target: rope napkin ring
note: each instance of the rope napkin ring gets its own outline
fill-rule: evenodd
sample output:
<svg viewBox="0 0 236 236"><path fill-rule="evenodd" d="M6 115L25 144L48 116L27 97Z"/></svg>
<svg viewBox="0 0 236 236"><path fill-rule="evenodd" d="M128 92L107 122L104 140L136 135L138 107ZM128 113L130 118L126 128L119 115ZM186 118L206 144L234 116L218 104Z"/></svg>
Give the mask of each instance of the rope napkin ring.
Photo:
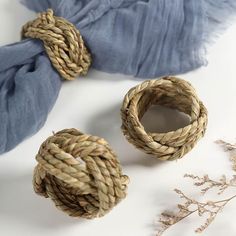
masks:
<svg viewBox="0 0 236 236"><path fill-rule="evenodd" d="M129 179L127 176L122 174L121 167L119 161L107 142L103 139L95 136L84 134L75 129L67 129L59 132L50 137L42 144L36 157L38 164L35 169L33 182L35 192L47 198L51 198L59 209L74 217L81 217L89 219L102 216L109 212L113 207L126 197L127 186Z"/></svg>
<svg viewBox="0 0 236 236"><path fill-rule="evenodd" d="M200 138L204 136L208 121L206 108L200 100L191 84L184 80L173 77L167 77L159 80L152 80L146 81L130 90L125 97L121 111L122 121L122 130L128 141L146 153L154 156L161 160L173 160L181 158L193 148ZM190 124L177 130L165 133L149 133L145 131L145 127L141 124L140 120L151 105L160 105L175 109L185 113L191 118Z"/></svg>
<svg viewBox="0 0 236 236"><path fill-rule="evenodd" d="M38 18L36 20L28 22L24 27L23 25L22 33L23 37L27 37L39 39L43 41L45 49L53 65L57 70L62 77L67 80L73 80L76 76L83 75L87 74L89 68L91 64L91 56L86 47L80 33L75 26L62 17L58 17L53 15L53 11L54 10L50 9L46 12L40 13Z"/></svg>

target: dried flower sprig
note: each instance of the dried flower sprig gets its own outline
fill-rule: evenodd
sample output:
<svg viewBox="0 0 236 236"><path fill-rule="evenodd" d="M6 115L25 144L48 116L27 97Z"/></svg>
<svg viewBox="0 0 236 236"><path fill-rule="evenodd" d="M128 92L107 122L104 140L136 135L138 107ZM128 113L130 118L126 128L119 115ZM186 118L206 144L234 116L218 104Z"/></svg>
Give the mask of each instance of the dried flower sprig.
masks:
<svg viewBox="0 0 236 236"><path fill-rule="evenodd" d="M184 200L184 204L179 204L177 213L171 212L165 212L161 214L159 221L162 224L157 233L157 236L161 236L165 231L173 225L181 221L191 215L197 212L200 217L207 215L205 223L195 230L196 233L200 233L204 231L213 221L219 212L232 200L236 197L236 195L226 199L218 201L214 201L200 202L188 197L179 189L175 189L175 191L180 197L180 198ZM208 186L200 191L204 194L209 190L216 187L220 190L217 194L222 194L226 189L232 187L236 188L236 175L231 180L227 180L225 176L218 181L211 180L208 176L200 177L192 175L184 175L188 177L198 181L193 184L199 186L204 186L206 183Z"/></svg>
<svg viewBox="0 0 236 236"><path fill-rule="evenodd" d="M236 170L236 144L234 144L228 143L222 140L219 140L215 142L220 145L222 148L223 146L224 151L228 152L230 155L230 161L231 161L233 166L232 167L235 172Z"/></svg>
<svg viewBox="0 0 236 236"><path fill-rule="evenodd" d="M178 209L176 213L172 211L162 213L159 220L160 226L157 232L157 236L161 236L167 229L183 220L196 212L200 217L206 216L205 222L199 227L194 231L197 233L201 233L213 222L216 217L224 208L230 201L236 198L236 194L228 198L218 201L212 201L200 202L187 196L179 189L175 189L175 191L184 201L184 203L177 206ZM232 188L236 188L236 174L230 179L228 180L224 174L218 181L210 179L208 175L201 177L189 174L186 174L184 177L194 180L194 185L201 188L201 193L206 194L209 190L216 189L218 194L218 195L222 195L227 189ZM230 152L230 159L233 164L233 170L236 170L236 145L232 145L221 140L216 142L223 147L225 151Z"/></svg>
<svg viewBox="0 0 236 236"><path fill-rule="evenodd" d="M227 179L225 175L222 175L222 176L218 181L210 179L208 175L205 175L202 177L197 176L189 174L185 174L184 177L189 178L195 180L194 185L198 187L202 187L201 192L203 194L207 193L210 190L214 188L218 189L218 193L216 194L220 195L223 194L225 190L231 187L236 187L236 175L233 175L232 179L228 180Z"/></svg>

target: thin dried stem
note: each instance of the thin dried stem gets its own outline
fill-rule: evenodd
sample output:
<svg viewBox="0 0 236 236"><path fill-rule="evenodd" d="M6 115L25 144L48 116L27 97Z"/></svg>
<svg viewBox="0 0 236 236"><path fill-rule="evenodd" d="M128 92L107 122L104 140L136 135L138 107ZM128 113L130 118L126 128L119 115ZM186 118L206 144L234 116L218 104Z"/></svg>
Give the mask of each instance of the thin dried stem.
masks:
<svg viewBox="0 0 236 236"><path fill-rule="evenodd" d="M233 170L236 171L236 144L232 144L224 141L222 140L217 140L216 143L220 145L222 148L223 146L224 151L229 153L230 155L230 161L231 161L233 166L232 167Z"/></svg>
<svg viewBox="0 0 236 236"><path fill-rule="evenodd" d="M160 217L159 222L161 226L157 232L157 236L161 236L168 229L172 226L182 221L191 215L195 213L197 213L200 217L204 216L208 216L207 217L204 223L194 231L197 233L202 233L214 220L218 214L218 213L222 211L225 206L231 201L236 198L236 194L229 198L218 201L199 202L186 196L181 190L176 189L175 191L180 197L181 198L185 200L184 204L179 204L178 207L178 211L177 213L171 212L166 212L162 213Z"/></svg>
<svg viewBox="0 0 236 236"><path fill-rule="evenodd" d="M213 222L216 217L224 208L229 202L236 198L236 194L228 198L217 201L212 201L200 202L187 196L179 189L175 189L175 191L184 202L185 203L177 205L178 210L176 213L172 211L168 212L163 212L160 217L159 222L161 226L160 227L157 232L157 236L161 236L167 229L185 219L196 212L200 217L205 216L206 218L205 222L199 227L194 231L197 233L201 233ZM202 177L186 173L184 177L189 178L193 180L194 185L201 188L201 193L206 194L210 190L216 189L218 194L221 195L228 189L232 188L236 188L236 175L233 175L231 179L228 180L224 174L219 180L210 179L208 175L205 175ZM232 144L225 142L219 139L216 143L222 146L227 153L228 151L230 155L230 159L233 164L233 170L236 171L236 144Z"/></svg>
<svg viewBox="0 0 236 236"><path fill-rule="evenodd" d="M210 190L214 188L218 189L218 195L220 195L224 193L225 191L226 190L231 187L236 187L236 175L233 176L232 179L228 180L227 179L225 175L222 175L222 176L218 181L210 179L208 175L201 177L190 174L185 174L184 177L194 180L194 185L198 187L202 187L201 192L203 194L207 193Z"/></svg>

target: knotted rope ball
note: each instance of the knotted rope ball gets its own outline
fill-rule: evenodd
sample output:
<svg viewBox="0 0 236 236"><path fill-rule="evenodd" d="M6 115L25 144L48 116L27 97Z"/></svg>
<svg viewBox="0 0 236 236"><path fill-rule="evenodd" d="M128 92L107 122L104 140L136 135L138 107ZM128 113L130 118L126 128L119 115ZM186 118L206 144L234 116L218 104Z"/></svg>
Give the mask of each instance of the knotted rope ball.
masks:
<svg viewBox="0 0 236 236"><path fill-rule="evenodd" d="M87 74L89 68L91 64L91 57L78 30L77 30L75 26L65 19L61 17L57 17L53 15L53 11L54 10L50 9L45 12L41 13L37 19L29 22L23 27L22 32L23 37L27 37L34 38L42 40L47 53L53 65L64 79L69 80L73 80L76 76L83 75Z"/></svg>
<svg viewBox="0 0 236 236"><path fill-rule="evenodd" d="M33 182L36 193L52 200L59 209L74 217L81 217L89 219L102 216L109 212L113 207L126 197L126 193L128 181L128 177L122 174L121 167L119 161L107 142L103 139L95 136L84 134L75 129L67 129L59 132L50 137L42 144L36 157L38 164L35 169Z"/></svg>
<svg viewBox="0 0 236 236"><path fill-rule="evenodd" d="M205 134L207 123L207 111L205 107L198 97L193 87L186 81L173 77L168 77L158 80L152 80L146 81L136 87L132 88L127 94L124 99L121 111L122 121L122 130L128 141L146 153L154 156L161 160L173 160L181 158L193 148L201 137ZM151 105L159 105L178 110L189 115L191 121L189 125L171 132L163 133L156 133L146 132L146 131L140 120Z"/></svg>

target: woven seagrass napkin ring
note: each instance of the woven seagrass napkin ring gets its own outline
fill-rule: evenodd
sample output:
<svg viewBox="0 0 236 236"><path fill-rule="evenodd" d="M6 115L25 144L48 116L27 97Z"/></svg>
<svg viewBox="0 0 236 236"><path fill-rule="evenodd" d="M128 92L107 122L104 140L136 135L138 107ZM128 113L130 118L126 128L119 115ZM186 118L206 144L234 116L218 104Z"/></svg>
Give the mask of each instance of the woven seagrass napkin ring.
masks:
<svg viewBox="0 0 236 236"><path fill-rule="evenodd" d="M193 148L201 137L203 137L205 133L208 119L207 110L198 97L195 90L189 82L175 77L167 77L157 80L149 80L131 89L125 96L121 110L122 124L122 130L127 140L140 150L161 160L175 160L181 158ZM182 128L172 131L164 133L156 133L146 132L145 128L140 121L145 113L152 105L159 105L174 109L175 109L186 114L190 117L190 124Z"/></svg>
<svg viewBox="0 0 236 236"><path fill-rule="evenodd" d="M47 11L42 13L38 14L38 18L25 24L22 29L22 38L29 38L40 39L44 44L45 49L50 60L52 64L61 76L63 78L66 80L74 80L77 76L82 75L86 75L91 65L92 61L91 56L79 31L74 25L64 18L55 16L52 9L48 9Z"/></svg>
<svg viewBox="0 0 236 236"><path fill-rule="evenodd" d="M126 192L129 179L126 175L123 175L119 161L109 145L104 139L94 136L84 134L75 129L67 129L59 132L50 137L42 144L36 157L38 164L35 169L33 181L34 189L36 193L52 200L58 208L73 217L81 217L89 219L103 216L122 200L126 197Z"/></svg>

